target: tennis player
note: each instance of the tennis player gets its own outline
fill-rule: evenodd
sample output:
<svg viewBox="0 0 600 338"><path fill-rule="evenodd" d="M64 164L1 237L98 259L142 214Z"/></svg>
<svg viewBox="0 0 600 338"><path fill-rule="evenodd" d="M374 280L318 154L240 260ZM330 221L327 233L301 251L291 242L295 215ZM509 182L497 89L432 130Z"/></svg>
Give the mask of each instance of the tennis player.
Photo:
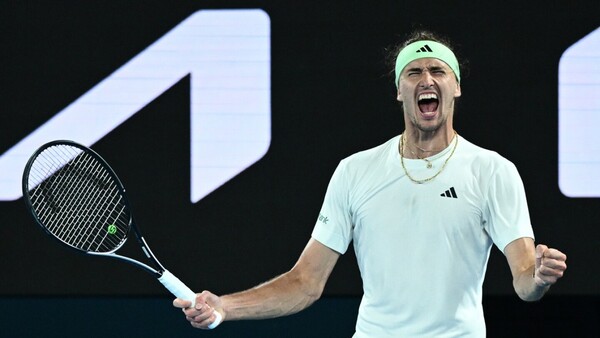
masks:
<svg viewBox="0 0 600 338"><path fill-rule="evenodd" d="M566 256L561 251L535 243L523 183L514 165L498 154L475 145L464 138L453 128L455 101L461 94L459 62L447 42L428 32L418 30L395 50L395 82L404 117L405 129L401 134L374 148L357 153L341 161L330 181L321 211L308 244L291 270L267 282L245 291L221 296L205 291L197 295L196 307L187 309L191 302L175 299L173 305L181 309L194 328L206 328L216 320L215 310L219 312L224 320L262 319L288 315L303 310L319 298L339 256L353 243L362 278L364 294L360 305L354 337L485 337L486 331L482 306L482 285L491 248L494 244L504 253L512 274L514 290L525 301L538 301L563 274L566 268Z"/></svg>

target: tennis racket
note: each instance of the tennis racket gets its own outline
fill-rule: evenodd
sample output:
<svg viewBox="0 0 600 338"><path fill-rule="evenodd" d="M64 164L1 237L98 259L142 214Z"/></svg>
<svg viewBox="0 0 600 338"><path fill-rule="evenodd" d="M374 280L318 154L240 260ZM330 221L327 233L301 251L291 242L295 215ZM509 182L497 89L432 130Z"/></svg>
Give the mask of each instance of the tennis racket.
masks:
<svg viewBox="0 0 600 338"><path fill-rule="evenodd" d="M134 221L125 188L115 173L104 159L97 153L89 148L71 141L59 140L44 144L32 154L24 169L22 185L24 198L26 204L36 222L51 236L67 247L89 255L109 257L130 263L153 275L176 297L190 301L194 307L196 294L161 264L152 252ZM149 263L145 264L137 260L115 253L126 241L132 229ZM222 320L220 313L215 311L216 320L209 328L215 328Z"/></svg>

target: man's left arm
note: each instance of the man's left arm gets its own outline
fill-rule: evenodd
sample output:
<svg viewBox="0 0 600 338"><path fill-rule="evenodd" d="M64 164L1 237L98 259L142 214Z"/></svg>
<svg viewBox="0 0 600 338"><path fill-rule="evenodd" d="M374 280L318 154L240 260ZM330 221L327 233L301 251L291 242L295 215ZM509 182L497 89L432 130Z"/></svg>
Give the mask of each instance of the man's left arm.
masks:
<svg viewBox="0 0 600 338"><path fill-rule="evenodd" d="M535 246L532 238L520 238L508 244L504 249L504 253L510 267L513 278L513 287L520 298L526 301L536 301L542 298L552 284L557 282L558 279L562 277L566 268L566 255L560 251L541 244Z"/></svg>

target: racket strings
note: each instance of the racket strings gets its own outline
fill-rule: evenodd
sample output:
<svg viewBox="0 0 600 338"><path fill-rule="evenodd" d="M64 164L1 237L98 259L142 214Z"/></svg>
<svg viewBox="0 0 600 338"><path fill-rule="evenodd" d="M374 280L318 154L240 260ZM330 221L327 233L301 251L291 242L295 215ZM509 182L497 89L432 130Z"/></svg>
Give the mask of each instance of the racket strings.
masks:
<svg viewBox="0 0 600 338"><path fill-rule="evenodd" d="M98 239L100 232L96 223L94 227L86 227L79 229L76 225L87 224L94 224L94 220L98 219L107 218L104 214L99 214L101 205L99 204L93 205L99 199L105 201L109 192L103 193L93 184L83 184L77 180L65 181L74 183L72 187L72 193L65 195L70 197L64 204L60 204L58 207L66 210L66 219L70 219L69 226L58 229L57 236L65 239L70 243L87 251L102 251L102 245L106 236L100 242ZM109 240L115 237L108 237L109 241L105 244L111 248L118 244ZM96 243L96 247L91 247ZM89 183L88 180L83 183ZM76 196L80 196L79 200ZM95 168L90 168L95 171ZM91 205L93 209L89 208Z"/></svg>
<svg viewBox="0 0 600 338"><path fill-rule="evenodd" d="M113 247L119 243L110 240L114 238L114 236L109 237L103 236L99 242L98 239L101 233L107 233L107 231L102 231L101 224L95 221L109 218L104 213L106 208L112 208L108 199L112 193L116 193L116 189L113 187L112 191L103 192L97 184L86 177L86 180L82 181L73 180L72 192L68 194L70 200L65 202L65 205L58 205L68 211L67 218L72 220L69 227L65 227L62 232L58 233L58 236L64 238L70 243L87 251L104 251L102 246L104 242L108 247ZM77 225L92 225L80 229ZM90 167L91 172L97 172L97 168ZM104 205L100 204L99 201L103 201ZM76 196L80 196L79 200Z"/></svg>
<svg viewBox="0 0 600 338"><path fill-rule="evenodd" d="M88 175L75 172L62 170L58 176L56 187L59 187L60 193L68 198L54 207L65 211L61 214L55 212L51 214L54 217L48 223L48 229L54 233L58 237L64 240L70 244L84 250L105 251L102 246L104 242L110 248L119 244L113 240L116 236L108 237L109 241L105 242L106 236L100 241L97 240L101 229L95 221L103 216L100 212L102 206L98 201L107 199L105 195L110 193L109 191L103 194L94 180L90 181ZM96 167L88 167L91 172L96 173L98 167L96 163ZM75 162L75 168L78 168L82 163ZM67 226L63 226L63 220L67 220ZM81 176L86 180L80 180ZM83 158L79 156L78 161ZM95 247L91 246L97 243Z"/></svg>
<svg viewBox="0 0 600 338"><path fill-rule="evenodd" d="M116 250L123 244L129 229L130 215L125 200L114 178L102 163L93 156L76 147L65 145L57 145L47 149L38 156L32 166L29 175L30 199L36 214L48 231L61 240L71 246L84 251L109 252Z"/></svg>

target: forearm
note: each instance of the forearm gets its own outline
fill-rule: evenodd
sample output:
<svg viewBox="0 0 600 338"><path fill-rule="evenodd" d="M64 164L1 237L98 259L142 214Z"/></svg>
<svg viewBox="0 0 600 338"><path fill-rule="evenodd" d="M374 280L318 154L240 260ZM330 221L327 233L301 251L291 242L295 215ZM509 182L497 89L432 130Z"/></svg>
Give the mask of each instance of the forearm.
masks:
<svg viewBox="0 0 600 338"><path fill-rule="evenodd" d="M279 317L296 313L308 307L320 297L323 287L317 283L303 281L299 275L292 270L267 282L248 290L224 296L221 297L223 311L227 320L262 319Z"/></svg>
<svg viewBox="0 0 600 338"><path fill-rule="evenodd" d="M541 299L550 287L549 285L541 286L536 283L534 274L535 266L531 266L530 268L525 270L513 279L513 285L516 292L521 299L525 301L536 301Z"/></svg>
<svg viewBox="0 0 600 338"><path fill-rule="evenodd" d="M562 277L566 267L566 255L558 250L550 248L542 244L534 245L533 239L529 238L520 238L510 243L505 247L504 251L510 266L513 277L513 285L516 292L520 298L526 301L536 301L542 298L549 289L558 279Z"/></svg>

